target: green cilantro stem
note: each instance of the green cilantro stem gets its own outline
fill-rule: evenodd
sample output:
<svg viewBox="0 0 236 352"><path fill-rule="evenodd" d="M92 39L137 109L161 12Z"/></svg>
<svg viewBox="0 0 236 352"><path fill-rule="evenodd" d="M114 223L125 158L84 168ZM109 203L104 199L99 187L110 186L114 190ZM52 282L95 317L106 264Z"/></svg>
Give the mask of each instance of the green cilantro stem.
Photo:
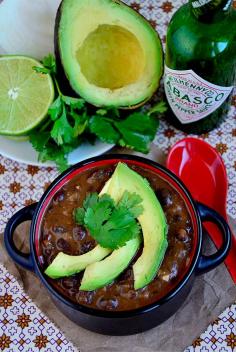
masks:
<svg viewBox="0 0 236 352"><path fill-rule="evenodd" d="M58 93L61 97L63 95L61 91L58 83L56 77L55 79L55 75L53 75L53 77L57 90Z"/></svg>
<svg viewBox="0 0 236 352"><path fill-rule="evenodd" d="M50 119L48 119L42 126L39 130L41 132L42 132L46 130L47 130L47 129L51 124L52 123Z"/></svg>

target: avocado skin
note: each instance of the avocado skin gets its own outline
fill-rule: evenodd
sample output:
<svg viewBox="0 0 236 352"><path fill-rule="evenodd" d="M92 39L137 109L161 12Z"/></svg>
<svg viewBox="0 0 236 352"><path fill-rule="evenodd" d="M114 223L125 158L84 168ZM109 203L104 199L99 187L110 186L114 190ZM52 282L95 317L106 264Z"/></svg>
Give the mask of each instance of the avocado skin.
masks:
<svg viewBox="0 0 236 352"><path fill-rule="evenodd" d="M73 89L70 84L70 82L65 72L61 58L59 44L59 30L60 22L62 11L64 0L62 0L58 9L56 15L54 30L54 49L56 61L57 68L57 72L59 79L58 79L61 84L60 86L63 94L69 95L73 97L78 97L78 95ZM144 105L148 101L153 97L151 95L144 100L140 103L128 106L119 107L119 109L126 110L133 110L138 108ZM162 46L162 54L160 58L162 67L162 73L158 83L158 87L160 86L160 82L163 76L164 72L164 52ZM117 0L111 0L115 3L120 5L130 7L121 1ZM135 10L134 10L142 17L147 21L147 19L141 14ZM161 43L160 36L156 30L156 34ZM92 108L93 104L88 103Z"/></svg>
<svg viewBox="0 0 236 352"><path fill-rule="evenodd" d="M59 27L62 9L63 3L64 1L62 0L58 9L56 15L54 30L54 51L56 62L57 72L57 76L58 80L60 83L60 88L63 94L66 95L73 97L78 97L78 93L77 95L72 88L71 89L70 83L65 73L61 59L59 45Z"/></svg>

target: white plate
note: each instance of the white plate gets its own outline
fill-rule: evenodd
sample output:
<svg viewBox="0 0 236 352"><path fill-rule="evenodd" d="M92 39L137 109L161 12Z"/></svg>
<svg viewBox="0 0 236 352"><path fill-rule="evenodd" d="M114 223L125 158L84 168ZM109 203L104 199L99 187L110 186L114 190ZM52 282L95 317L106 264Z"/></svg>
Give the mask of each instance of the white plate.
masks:
<svg viewBox="0 0 236 352"><path fill-rule="evenodd" d="M0 153L4 156L23 163L40 166L55 166L55 164L51 162L47 162L43 163L38 161L38 154L33 148L29 141L14 141L1 136L0 137ZM105 152L112 148L112 144L107 144L97 141L95 145L85 143L80 146L72 152L69 155L68 159L68 163L71 165L88 158L96 156Z"/></svg>
<svg viewBox="0 0 236 352"><path fill-rule="evenodd" d="M53 37L55 17L57 9L61 0L45 0L41 1L17 0L0 0L0 21L1 25L0 38L0 54L19 54L28 55L39 59L51 52L54 53ZM8 139L4 137L0 136L0 154L17 161L33 165L47 166L55 164L49 162L45 163L38 162L38 155L31 145L28 141L21 142ZM84 144L79 147L70 154L68 160L69 164L74 164L80 161L103 153L112 148L112 144L107 144L97 141L95 145Z"/></svg>

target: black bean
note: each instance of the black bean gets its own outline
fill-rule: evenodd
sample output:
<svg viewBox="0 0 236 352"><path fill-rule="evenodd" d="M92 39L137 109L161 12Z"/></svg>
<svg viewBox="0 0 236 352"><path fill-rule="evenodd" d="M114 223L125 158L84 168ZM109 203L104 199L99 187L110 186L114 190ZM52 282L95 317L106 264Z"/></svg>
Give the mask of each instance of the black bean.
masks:
<svg viewBox="0 0 236 352"><path fill-rule="evenodd" d="M89 184L93 184L93 183L98 181L100 180L104 180L104 176L106 178L110 177L113 171L113 170L109 168L110 169L104 169L98 170L92 173L88 179L87 178L87 183Z"/></svg>
<svg viewBox="0 0 236 352"><path fill-rule="evenodd" d="M137 291L133 290L130 290L126 292L121 292L121 296L124 298L128 299L129 300L135 299L137 296Z"/></svg>
<svg viewBox="0 0 236 352"><path fill-rule="evenodd" d="M186 230L188 234L192 233L193 230L191 226L188 226L187 225Z"/></svg>
<svg viewBox="0 0 236 352"><path fill-rule="evenodd" d="M73 287L73 280L72 282L71 278L69 278L65 277L67 278L62 278L61 281L61 286L66 289L71 289L69 288Z"/></svg>
<svg viewBox="0 0 236 352"><path fill-rule="evenodd" d="M56 243L56 246L58 250L61 250L65 252L69 251L70 249L71 248L69 243L63 238L59 238Z"/></svg>
<svg viewBox="0 0 236 352"><path fill-rule="evenodd" d="M173 222L177 223L182 221L182 217L181 214L175 214L173 217Z"/></svg>
<svg viewBox="0 0 236 352"><path fill-rule="evenodd" d="M130 289L131 288L128 282L126 281L122 281L117 285L115 286L117 295L121 295L127 293Z"/></svg>
<svg viewBox="0 0 236 352"><path fill-rule="evenodd" d="M76 241L80 241L84 239L87 233L85 228L82 226L77 226L73 228L72 233L73 239Z"/></svg>
<svg viewBox="0 0 236 352"><path fill-rule="evenodd" d="M122 282L133 278L133 271L132 269L128 269L122 273L119 277L119 281L123 281Z"/></svg>
<svg viewBox="0 0 236 352"><path fill-rule="evenodd" d="M52 253L47 256L47 260L48 264L51 264L57 255L58 254L57 251L52 251L54 252L50 252Z"/></svg>
<svg viewBox="0 0 236 352"><path fill-rule="evenodd" d="M66 289L75 289L77 288L79 284L79 280L78 277L74 276L69 276L71 277L67 277L60 279L61 286Z"/></svg>
<svg viewBox="0 0 236 352"><path fill-rule="evenodd" d="M78 291L78 288L72 288L68 290L69 295L73 297L75 296Z"/></svg>
<svg viewBox="0 0 236 352"><path fill-rule="evenodd" d="M46 262L45 261L43 255L39 255L41 256L38 256L38 260L41 266L42 265Z"/></svg>
<svg viewBox="0 0 236 352"><path fill-rule="evenodd" d="M96 182L97 179L98 181L101 176L102 174L103 176L103 172L102 171L104 170L100 170L98 171L93 172L89 178L87 179L87 183L90 184L94 184L92 183Z"/></svg>
<svg viewBox="0 0 236 352"><path fill-rule="evenodd" d="M96 303L96 304L98 308L108 310L113 310L117 308L119 304L119 302L117 298L115 297L107 298L107 300L104 296L100 296Z"/></svg>
<svg viewBox="0 0 236 352"><path fill-rule="evenodd" d="M171 192L167 189L161 188L163 189L158 189L156 192L157 197L159 200L162 206L169 207L173 204L173 201Z"/></svg>
<svg viewBox="0 0 236 352"><path fill-rule="evenodd" d="M179 251L178 258L180 259L184 259L187 255L187 250L183 249Z"/></svg>
<svg viewBox="0 0 236 352"><path fill-rule="evenodd" d="M178 262L174 262L172 268L171 267L170 279L171 279L175 278L178 274Z"/></svg>
<svg viewBox="0 0 236 352"><path fill-rule="evenodd" d="M51 240L52 239L52 235L49 233L44 233L43 236L43 241L47 242Z"/></svg>
<svg viewBox="0 0 236 352"><path fill-rule="evenodd" d="M52 229L54 233L59 234L65 233L67 231L65 227L64 226L60 226L54 225Z"/></svg>
<svg viewBox="0 0 236 352"><path fill-rule="evenodd" d="M83 291L79 291L76 296L76 300L81 304L91 304L93 303L95 291L87 292Z"/></svg>
<svg viewBox="0 0 236 352"><path fill-rule="evenodd" d="M58 191L55 195L54 194L53 201L57 203L58 202L60 202L64 200L65 196L64 192L62 190Z"/></svg>
<svg viewBox="0 0 236 352"><path fill-rule="evenodd" d="M175 214L182 214L184 211L183 207L181 205L177 204L178 205L175 204L171 209L172 213Z"/></svg>
<svg viewBox="0 0 236 352"><path fill-rule="evenodd" d="M148 288L146 286L140 295L139 293L139 297L143 299L148 299L150 296L150 292Z"/></svg>
<svg viewBox="0 0 236 352"><path fill-rule="evenodd" d="M80 254L84 254L93 249L94 245L94 243L92 242L87 241L83 243L80 248Z"/></svg>
<svg viewBox="0 0 236 352"><path fill-rule="evenodd" d="M46 247L48 248L43 248L43 253L46 257L51 255L52 249L53 248L50 248Z"/></svg>
<svg viewBox="0 0 236 352"><path fill-rule="evenodd" d="M189 238L186 230L182 228L180 229L176 232L176 237L179 241L184 242L188 242Z"/></svg>

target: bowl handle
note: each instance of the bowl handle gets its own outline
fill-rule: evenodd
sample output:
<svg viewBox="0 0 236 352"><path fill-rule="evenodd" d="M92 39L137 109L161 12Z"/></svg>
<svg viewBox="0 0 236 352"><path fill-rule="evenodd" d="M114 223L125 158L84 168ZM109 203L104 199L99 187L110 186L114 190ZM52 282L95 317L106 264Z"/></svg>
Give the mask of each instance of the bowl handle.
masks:
<svg viewBox="0 0 236 352"><path fill-rule="evenodd" d="M223 242L221 246L217 251L217 252L211 255L207 256L201 254L197 265L197 273L200 274L207 272L211 270L223 262L227 255L230 249L231 243L231 232L229 227L227 223L221 215L214 210L205 205L201 203L197 203L197 206L202 222L209 221L214 223L220 228L223 239Z"/></svg>
<svg viewBox="0 0 236 352"><path fill-rule="evenodd" d="M32 220L37 204L38 203L34 203L20 210L15 214L14 214L8 222L5 229L4 234L4 241L6 249L10 257L18 264L24 268L31 271L34 271L34 266L31 254L27 254L23 253L18 249L16 247L13 238L14 232L17 226L23 222L28 220Z"/></svg>

